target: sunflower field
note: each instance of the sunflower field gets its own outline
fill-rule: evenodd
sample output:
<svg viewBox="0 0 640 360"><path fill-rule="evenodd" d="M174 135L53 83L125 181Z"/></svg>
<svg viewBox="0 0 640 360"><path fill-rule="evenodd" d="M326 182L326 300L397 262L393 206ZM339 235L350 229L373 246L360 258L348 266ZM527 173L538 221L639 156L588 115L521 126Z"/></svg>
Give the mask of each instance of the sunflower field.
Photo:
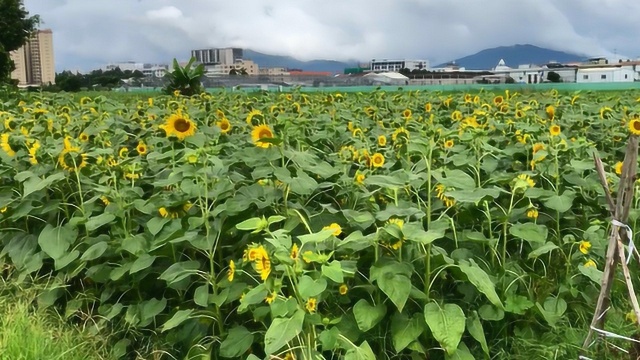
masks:
<svg viewBox="0 0 640 360"><path fill-rule="evenodd" d="M48 277L49 290L40 295L40 305L58 307L71 319L94 318L93 326L115 334L114 354L129 359L146 340L153 337L170 358L183 359L559 359L577 357L590 323L599 291L610 221L592 158L594 151L602 157L612 191L616 191L627 138L640 134L640 93L481 92L472 94L417 91L389 92L378 90L365 93L250 93L224 92L188 97L178 95L114 100L104 96L84 97L78 102L68 95L36 94L13 97L0 103L0 263L5 277ZM628 337L639 329L620 280L615 285L607 327ZM589 353L615 359L616 350L598 341ZM639 211L632 210L629 223L635 231Z"/></svg>

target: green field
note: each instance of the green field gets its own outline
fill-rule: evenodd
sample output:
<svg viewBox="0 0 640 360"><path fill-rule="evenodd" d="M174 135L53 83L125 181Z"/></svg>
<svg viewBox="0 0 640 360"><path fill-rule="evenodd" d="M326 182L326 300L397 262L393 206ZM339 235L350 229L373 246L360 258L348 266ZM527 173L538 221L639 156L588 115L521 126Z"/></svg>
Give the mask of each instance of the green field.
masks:
<svg viewBox="0 0 640 360"><path fill-rule="evenodd" d="M590 324L599 290L610 223L601 187L591 157L596 152L604 160L609 186L616 192L627 139L640 133L640 91L604 92L489 90L472 92L400 91L281 93L220 92L191 97L112 94L76 97L64 94L18 94L0 104L0 262L13 282L32 275L48 279L48 289L40 295L39 308L49 308L68 315L90 317L98 329L106 329L113 353L130 359L147 352L148 358L205 359L237 358L246 359L570 359L582 354L594 358L629 358L611 345L629 348L627 342L599 340L583 354L580 350ZM638 330L622 278L614 284L611 307L607 313L607 330L630 337ZM637 231L638 198L628 224Z"/></svg>

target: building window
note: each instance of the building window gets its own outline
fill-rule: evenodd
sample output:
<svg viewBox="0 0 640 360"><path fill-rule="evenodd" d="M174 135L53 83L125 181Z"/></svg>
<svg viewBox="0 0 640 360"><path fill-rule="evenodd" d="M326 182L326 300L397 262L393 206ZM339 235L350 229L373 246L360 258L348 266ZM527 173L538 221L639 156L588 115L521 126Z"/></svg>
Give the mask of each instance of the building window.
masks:
<svg viewBox="0 0 640 360"><path fill-rule="evenodd" d="M625 74L624 77L626 79L628 79L628 74Z"/></svg>
<svg viewBox="0 0 640 360"><path fill-rule="evenodd" d="M589 78L589 76L587 75L583 75L583 79L586 80L590 79Z"/></svg>
<svg viewBox="0 0 640 360"><path fill-rule="evenodd" d="M601 79L606 79L607 78L606 74L602 74L601 77Z"/></svg>

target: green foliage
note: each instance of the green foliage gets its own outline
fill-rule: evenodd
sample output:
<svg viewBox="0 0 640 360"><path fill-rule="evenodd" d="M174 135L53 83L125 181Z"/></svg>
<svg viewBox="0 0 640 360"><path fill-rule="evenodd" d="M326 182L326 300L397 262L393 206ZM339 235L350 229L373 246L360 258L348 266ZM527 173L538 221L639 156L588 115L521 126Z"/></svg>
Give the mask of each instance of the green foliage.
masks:
<svg viewBox="0 0 640 360"><path fill-rule="evenodd" d="M636 103L639 93L617 94L500 93L454 94L413 92L329 93L296 93L234 93L116 97L31 94L3 100L0 116L0 261L12 265L21 279L33 274L48 276L52 284L38 299L42 306L54 307L71 317L88 314L117 337L113 352L125 358L152 340L177 358L333 358L358 359L425 358L465 359L554 358L549 346L566 358L577 358L580 339L586 335L602 277L608 225L602 190L589 162L595 150L605 159L608 180L614 192L619 180L613 165L622 158L628 122L640 113ZM624 284L616 278L609 317L614 331L631 336L636 329L629 319ZM614 355L600 342L588 350L591 358ZM636 230L639 212L633 212L629 225ZM550 133L551 125L561 126L559 133Z"/></svg>
<svg viewBox="0 0 640 360"><path fill-rule="evenodd" d="M200 80L204 75L204 65L200 64L193 68L192 67L196 59L192 57L189 62L183 67L179 65L176 59L173 60L173 70L167 74L169 81L164 90L164 94L171 94L178 93L186 96L190 96L202 93L204 90Z"/></svg>

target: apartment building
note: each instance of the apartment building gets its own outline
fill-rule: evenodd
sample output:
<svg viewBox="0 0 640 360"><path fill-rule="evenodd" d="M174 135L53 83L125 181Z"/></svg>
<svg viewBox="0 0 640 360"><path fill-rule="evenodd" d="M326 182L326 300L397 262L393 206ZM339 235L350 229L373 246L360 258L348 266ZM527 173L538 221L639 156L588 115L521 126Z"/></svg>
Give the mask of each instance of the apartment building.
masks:
<svg viewBox="0 0 640 360"><path fill-rule="evenodd" d="M55 64L53 44L53 35L50 29L38 30L29 41L22 47L15 51L11 52L11 58L14 62L16 69L12 72L11 77L18 81L18 86L26 86L31 85L35 86L55 84Z"/></svg>
<svg viewBox="0 0 640 360"><path fill-rule="evenodd" d="M191 57L194 57L198 63L209 65L215 65L219 64L228 65L232 65L239 61L243 60L243 49L237 48L211 48L209 49L203 49L191 50Z"/></svg>

